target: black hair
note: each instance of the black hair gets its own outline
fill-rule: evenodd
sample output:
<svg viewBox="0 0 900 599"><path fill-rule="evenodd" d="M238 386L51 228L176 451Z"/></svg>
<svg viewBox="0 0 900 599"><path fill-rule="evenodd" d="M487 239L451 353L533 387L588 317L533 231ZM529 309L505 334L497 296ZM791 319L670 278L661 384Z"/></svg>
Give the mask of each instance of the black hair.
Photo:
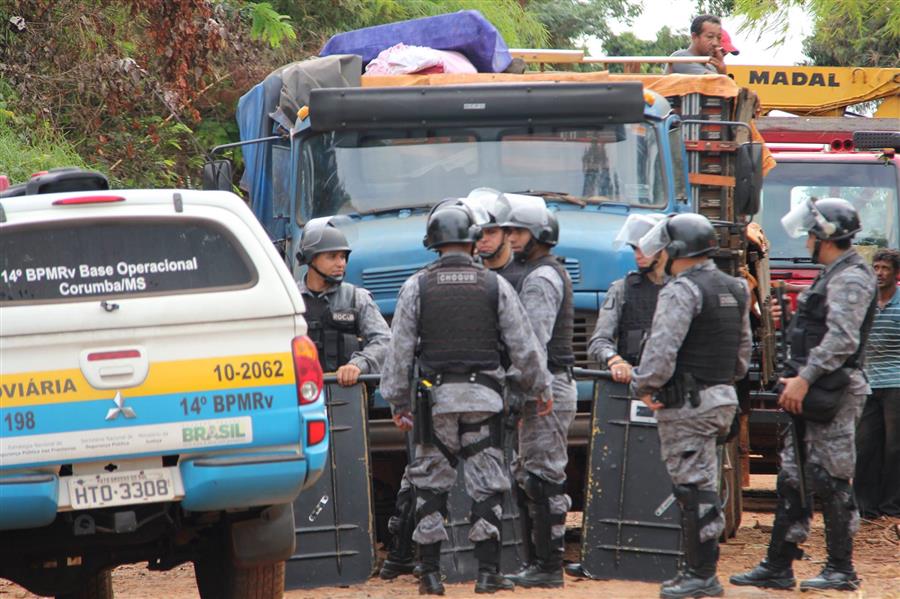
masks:
<svg viewBox="0 0 900 599"><path fill-rule="evenodd" d="M848 250L851 246L851 238L843 238L845 239L832 240L837 249L842 250Z"/></svg>
<svg viewBox="0 0 900 599"><path fill-rule="evenodd" d="M720 18L714 15L704 14L694 18L691 24L691 34L701 35L703 24L707 22L721 26L721 22Z"/></svg>
<svg viewBox="0 0 900 599"><path fill-rule="evenodd" d="M880 249L873 255L872 263L879 262L884 262L890 265L895 274L900 271L900 251L893 249Z"/></svg>

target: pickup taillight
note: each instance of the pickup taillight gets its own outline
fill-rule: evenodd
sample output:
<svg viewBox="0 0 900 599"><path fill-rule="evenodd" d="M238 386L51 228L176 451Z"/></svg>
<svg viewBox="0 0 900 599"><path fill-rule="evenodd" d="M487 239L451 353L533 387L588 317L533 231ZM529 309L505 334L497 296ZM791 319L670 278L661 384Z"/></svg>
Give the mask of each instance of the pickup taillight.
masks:
<svg viewBox="0 0 900 599"><path fill-rule="evenodd" d="M308 336L297 336L292 341L292 353L295 371L298 404L303 405L315 402L323 388L323 373L318 358L316 347Z"/></svg>

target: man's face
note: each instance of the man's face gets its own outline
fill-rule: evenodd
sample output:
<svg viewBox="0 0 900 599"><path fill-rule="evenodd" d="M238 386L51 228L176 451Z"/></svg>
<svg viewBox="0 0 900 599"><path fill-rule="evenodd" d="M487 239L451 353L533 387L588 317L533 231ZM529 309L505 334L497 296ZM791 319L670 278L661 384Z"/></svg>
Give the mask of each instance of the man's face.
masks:
<svg viewBox="0 0 900 599"><path fill-rule="evenodd" d="M347 252L343 251L334 251L332 252L324 252L316 255L312 261L312 265L321 272L328 276L336 278L341 278L344 276L347 262Z"/></svg>
<svg viewBox="0 0 900 599"><path fill-rule="evenodd" d="M815 249L815 243L817 238L811 233L809 233L806 239L805 246L808 251L809 255L812 257L814 253Z"/></svg>
<svg viewBox="0 0 900 599"><path fill-rule="evenodd" d="M636 264L637 264L638 268L642 270L648 268L653 262L657 255L646 256L638 247L632 246L634 252Z"/></svg>
<svg viewBox="0 0 900 599"><path fill-rule="evenodd" d="M500 248L505 241L505 234L503 229L497 226L493 227L484 228L482 237L476 242L476 249L479 254L486 255L492 255Z"/></svg>
<svg viewBox="0 0 900 599"><path fill-rule="evenodd" d="M721 25L709 22L703 22L700 34L692 34L692 43L697 54L701 56L714 56L717 48L721 47Z"/></svg>
<svg viewBox="0 0 900 599"><path fill-rule="evenodd" d="M889 262L883 261L877 261L873 263L873 269L876 275L878 288L884 290L896 285L897 273Z"/></svg>
<svg viewBox="0 0 900 599"><path fill-rule="evenodd" d="M531 232L525 228L512 227L508 229L508 237L512 251L517 253L521 253L532 238Z"/></svg>

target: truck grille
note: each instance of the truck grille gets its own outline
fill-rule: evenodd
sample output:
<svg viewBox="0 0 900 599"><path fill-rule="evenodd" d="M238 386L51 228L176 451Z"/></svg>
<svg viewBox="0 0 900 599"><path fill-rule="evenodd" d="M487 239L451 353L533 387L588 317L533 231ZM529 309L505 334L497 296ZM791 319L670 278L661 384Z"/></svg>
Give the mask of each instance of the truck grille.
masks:
<svg viewBox="0 0 900 599"><path fill-rule="evenodd" d="M404 282L417 271L424 267L426 263L411 265L365 269L362 273L362 280L363 286L378 298L393 297L397 295ZM574 286L582 281L581 265L579 260L566 257L564 265Z"/></svg>
<svg viewBox="0 0 900 599"><path fill-rule="evenodd" d="M597 318L596 313L584 311L579 311L575 313L574 321L573 346L575 358L575 366L583 368L594 369L599 368L599 364L589 359L587 352L588 347L588 343L596 325Z"/></svg>
<svg viewBox="0 0 900 599"><path fill-rule="evenodd" d="M416 272L425 266L425 262L420 264L408 265L396 267L370 268L363 271L362 276L363 286L378 298L387 298L396 296L405 281Z"/></svg>

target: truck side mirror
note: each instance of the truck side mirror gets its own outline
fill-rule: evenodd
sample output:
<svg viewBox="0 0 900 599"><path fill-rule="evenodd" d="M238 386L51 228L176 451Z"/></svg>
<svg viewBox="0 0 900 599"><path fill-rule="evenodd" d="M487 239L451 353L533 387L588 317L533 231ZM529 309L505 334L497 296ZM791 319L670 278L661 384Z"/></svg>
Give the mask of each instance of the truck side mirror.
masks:
<svg viewBox="0 0 900 599"><path fill-rule="evenodd" d="M755 215L759 210L762 185L762 143L744 143L739 146L736 153L735 170L734 206L736 215Z"/></svg>
<svg viewBox="0 0 900 599"><path fill-rule="evenodd" d="M232 164L230 160L226 159L218 159L214 160L209 160L204 164L202 178L202 189L209 190L232 191Z"/></svg>

